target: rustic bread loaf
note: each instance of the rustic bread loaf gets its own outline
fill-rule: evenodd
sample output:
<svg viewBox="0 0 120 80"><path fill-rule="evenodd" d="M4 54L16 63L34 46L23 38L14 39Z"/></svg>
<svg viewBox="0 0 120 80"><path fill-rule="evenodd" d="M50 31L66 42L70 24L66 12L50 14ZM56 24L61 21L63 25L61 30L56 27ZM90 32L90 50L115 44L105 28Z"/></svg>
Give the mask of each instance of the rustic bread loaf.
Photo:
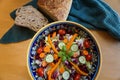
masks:
<svg viewBox="0 0 120 80"><path fill-rule="evenodd" d="M48 22L47 18L44 17L43 14L38 11L38 10L31 6L23 6L25 7L18 8L16 11L16 13L15 24L21 26L26 27L33 30L37 32L40 28L47 24Z"/></svg>
<svg viewBox="0 0 120 80"><path fill-rule="evenodd" d="M49 16L54 20L56 21L57 20L66 20L68 16L72 3L72 0L38 0L38 2L37 3L40 9L41 10Z"/></svg>

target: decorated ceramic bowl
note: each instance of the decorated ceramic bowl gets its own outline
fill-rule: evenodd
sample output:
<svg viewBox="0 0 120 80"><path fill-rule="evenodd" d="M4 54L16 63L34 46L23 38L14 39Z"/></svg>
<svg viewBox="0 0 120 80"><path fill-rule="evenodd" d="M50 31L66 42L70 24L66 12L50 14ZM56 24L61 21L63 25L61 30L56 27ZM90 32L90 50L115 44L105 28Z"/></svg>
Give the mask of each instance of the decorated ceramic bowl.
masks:
<svg viewBox="0 0 120 80"><path fill-rule="evenodd" d="M97 77L99 74L101 66L101 61L102 63L100 48L97 42L97 41L91 32L83 26L77 23L72 22L68 21L58 21L47 25L38 31L31 41L31 42L28 49L27 58L27 64L28 70L30 75L33 80L97 80Z"/></svg>

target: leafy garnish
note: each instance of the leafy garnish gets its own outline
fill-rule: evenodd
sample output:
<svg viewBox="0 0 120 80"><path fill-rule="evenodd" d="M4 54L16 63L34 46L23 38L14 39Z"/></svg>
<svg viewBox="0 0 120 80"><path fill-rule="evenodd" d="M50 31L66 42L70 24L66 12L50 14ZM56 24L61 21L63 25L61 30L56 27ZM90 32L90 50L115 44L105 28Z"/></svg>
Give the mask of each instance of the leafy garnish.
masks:
<svg viewBox="0 0 120 80"><path fill-rule="evenodd" d="M70 51L68 52L68 56L71 56L69 57L73 56L74 52Z"/></svg>
<svg viewBox="0 0 120 80"><path fill-rule="evenodd" d="M59 58L60 57L64 56L64 52L60 51L58 54Z"/></svg>
<svg viewBox="0 0 120 80"><path fill-rule="evenodd" d="M62 51L66 52L67 48L66 50L66 46L62 46Z"/></svg>
<svg viewBox="0 0 120 80"><path fill-rule="evenodd" d="M71 60L71 56L73 56L73 52L71 51L67 52L66 46L62 46L62 48L60 52L58 54L59 58L60 56L63 62L67 60L70 61Z"/></svg>

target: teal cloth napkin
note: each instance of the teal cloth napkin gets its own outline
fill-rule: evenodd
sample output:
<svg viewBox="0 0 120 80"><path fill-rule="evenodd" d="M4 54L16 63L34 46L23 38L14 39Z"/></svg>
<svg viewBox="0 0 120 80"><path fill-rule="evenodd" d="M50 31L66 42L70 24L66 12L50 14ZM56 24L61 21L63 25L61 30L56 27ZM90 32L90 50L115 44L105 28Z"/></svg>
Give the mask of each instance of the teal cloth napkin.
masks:
<svg viewBox="0 0 120 80"><path fill-rule="evenodd" d="M119 40L120 40L120 16L109 6L103 1L101 0L73 0L72 6L67 20L76 22L81 24L85 26L85 27L89 29L104 30L108 32L115 38ZM0 39L0 43L10 43L17 42L29 39L33 37L35 33L35 32L25 28L14 25L13 25L11 29ZM36 8L38 9L38 7L36 3L37 3L37 0L34 0L30 2L25 5L31 5ZM15 18L15 11L17 10L15 10L10 14L13 19ZM50 20L49 20L49 21L53 22Z"/></svg>

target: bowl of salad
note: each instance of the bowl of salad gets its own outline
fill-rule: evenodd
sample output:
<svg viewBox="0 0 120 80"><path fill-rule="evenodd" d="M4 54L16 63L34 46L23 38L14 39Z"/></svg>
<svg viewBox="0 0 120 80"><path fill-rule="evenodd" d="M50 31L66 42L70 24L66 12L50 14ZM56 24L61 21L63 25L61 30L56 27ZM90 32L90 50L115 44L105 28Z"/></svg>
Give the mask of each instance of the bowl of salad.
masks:
<svg viewBox="0 0 120 80"><path fill-rule="evenodd" d="M68 21L58 21L49 24L39 30L32 39L28 49L27 56L27 64L28 70L30 75L33 80L97 80L100 70L102 61L101 57L101 53L99 45L97 41L91 32L83 26L77 23Z"/></svg>

